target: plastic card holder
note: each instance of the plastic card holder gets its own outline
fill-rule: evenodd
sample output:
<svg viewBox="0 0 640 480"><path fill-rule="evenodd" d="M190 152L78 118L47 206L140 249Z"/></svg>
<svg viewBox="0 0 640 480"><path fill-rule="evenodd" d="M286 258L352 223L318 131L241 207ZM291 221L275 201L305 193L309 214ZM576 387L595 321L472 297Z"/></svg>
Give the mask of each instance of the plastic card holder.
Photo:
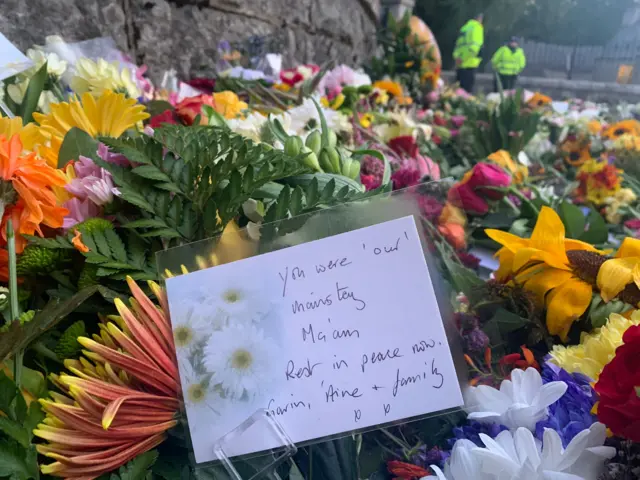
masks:
<svg viewBox="0 0 640 480"><path fill-rule="evenodd" d="M443 270L460 272L462 267L451 244L444 239L449 226L466 221L461 211L452 209L450 182L433 182L304 215L246 228L228 228L220 236L158 253L157 263L166 278L173 330L185 325L204 337L195 339L194 349L178 353L183 391L188 392L190 383L206 382L210 404L203 410L184 399L195 459L202 473L223 467L228 476L201 477L240 480L275 478L276 470L301 447L446 415L463 409L472 410L461 395L467 386L468 370L452 306L455 294ZM248 391L228 390L226 380L203 357L219 354L218 349L207 347L212 338L232 340L232 336L221 335L230 325L234 312L244 314L252 304L238 305L246 292L259 304L260 297L283 299L284 268L289 267L288 276L286 309L275 313L266 308L264 319L253 318L264 340L280 340L286 351L283 358L269 357L284 384L267 382L255 396ZM318 311L290 314L298 296L332 291L334 303L342 293L333 291L345 285L355 288L351 293L362 294L368 305L363 313L355 302L347 311L320 301ZM201 319L189 319L191 312L201 313L222 297L235 303L224 315L208 316L211 327L202 327ZM339 341L334 350L324 346L317 335L320 328L325 333L335 330L327 345ZM299 271L305 269L306 281L313 282L313 288L300 290ZM194 295L198 297L195 306L181 305ZM404 330L410 335L394 340L393 336ZM443 377L450 391L439 390ZM295 363L295 369L288 367L287 360ZM334 270L324 273L331 262ZM226 292L226 282L234 288Z"/></svg>

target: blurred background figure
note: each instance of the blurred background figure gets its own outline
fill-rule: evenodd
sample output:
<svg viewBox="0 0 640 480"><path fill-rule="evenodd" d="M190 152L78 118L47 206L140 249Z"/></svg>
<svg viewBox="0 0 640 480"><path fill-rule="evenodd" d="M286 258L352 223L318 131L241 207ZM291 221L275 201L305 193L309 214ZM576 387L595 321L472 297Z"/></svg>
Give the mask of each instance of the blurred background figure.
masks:
<svg viewBox="0 0 640 480"><path fill-rule="evenodd" d="M509 42L498 49L493 56L492 61L492 65L495 72L494 91L499 92L498 77L504 90L511 90L515 88L518 76L524 69L526 65L526 59L524 51L519 45L516 37L512 37Z"/></svg>
<svg viewBox="0 0 640 480"><path fill-rule="evenodd" d="M483 24L484 16L481 12L474 18L468 21L460 30L453 54L456 66L457 80L462 88L469 93L473 92L475 81L475 72L481 62L481 51L484 44L484 28Z"/></svg>

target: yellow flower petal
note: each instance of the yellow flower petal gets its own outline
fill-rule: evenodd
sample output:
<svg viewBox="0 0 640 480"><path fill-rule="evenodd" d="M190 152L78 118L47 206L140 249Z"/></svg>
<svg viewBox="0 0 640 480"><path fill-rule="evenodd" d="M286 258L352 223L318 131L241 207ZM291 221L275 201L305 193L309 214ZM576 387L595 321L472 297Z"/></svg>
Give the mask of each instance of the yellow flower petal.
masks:
<svg viewBox="0 0 640 480"><path fill-rule="evenodd" d="M524 239L510 233L499 230L491 229L486 229L485 232L489 238L502 245L513 253L520 249L528 245L529 241L528 239Z"/></svg>
<svg viewBox="0 0 640 480"><path fill-rule="evenodd" d="M623 241L616 255L617 258L630 257L640 257L640 239L626 237Z"/></svg>
<svg viewBox="0 0 640 480"><path fill-rule="evenodd" d="M551 291L547 298L547 312L546 321L549 332L553 335L558 335L564 341L566 341L568 333L573 322L583 315L591 303L593 291L591 285L575 278L567 281L565 283Z"/></svg>
<svg viewBox="0 0 640 480"><path fill-rule="evenodd" d="M558 214L552 209L545 206L541 210L531 237L531 247L539 249L549 253L556 257L562 263L567 264L568 260L565 250L565 228Z"/></svg>
<svg viewBox="0 0 640 480"><path fill-rule="evenodd" d="M544 305L545 295L551 290L556 288L569 281L572 277L572 273L567 271L558 271L557 269L547 268L542 271L534 274L530 280L526 281L525 286L526 290L530 291L534 296L539 305Z"/></svg>
<svg viewBox="0 0 640 480"><path fill-rule="evenodd" d="M635 268L640 264L640 257L629 257L625 258L617 258L608 260L599 268L597 279L597 284L604 302L608 302L619 294L626 286L634 281L634 277L633 273Z"/></svg>

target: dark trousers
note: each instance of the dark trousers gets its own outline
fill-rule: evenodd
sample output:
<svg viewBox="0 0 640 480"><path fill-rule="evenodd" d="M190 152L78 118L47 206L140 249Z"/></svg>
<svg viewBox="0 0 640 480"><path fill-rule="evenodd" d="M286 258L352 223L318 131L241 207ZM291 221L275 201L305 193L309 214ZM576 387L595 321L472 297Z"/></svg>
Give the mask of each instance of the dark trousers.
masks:
<svg viewBox="0 0 640 480"><path fill-rule="evenodd" d="M510 90L515 89L516 84L518 76L516 75L505 75L499 74L500 81L502 86L503 90ZM494 77L494 91L499 93L497 78Z"/></svg>
<svg viewBox="0 0 640 480"><path fill-rule="evenodd" d="M467 92L471 94L473 91L475 83L475 68L458 68L456 74L457 72L457 80L461 88Z"/></svg>

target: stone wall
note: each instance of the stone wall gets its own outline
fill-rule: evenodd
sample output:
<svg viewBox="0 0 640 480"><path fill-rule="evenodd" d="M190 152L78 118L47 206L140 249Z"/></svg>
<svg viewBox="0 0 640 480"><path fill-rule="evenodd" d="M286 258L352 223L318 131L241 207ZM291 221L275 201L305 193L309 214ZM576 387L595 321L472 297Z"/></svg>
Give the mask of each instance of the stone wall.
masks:
<svg viewBox="0 0 640 480"><path fill-rule="evenodd" d="M626 102L636 104L640 99L640 85L622 85L615 83L610 83L581 80L571 80L556 78L530 77L521 77L518 81L518 86L531 91L537 91L550 96L555 100L561 100L569 98L578 98L598 102L611 103ZM476 91L483 93L491 92L493 88L493 74L476 74ZM449 82L455 82L455 72L443 72L443 78Z"/></svg>
<svg viewBox="0 0 640 480"><path fill-rule="evenodd" d="M33 44L42 44L46 35L58 34L68 41L79 41L101 36L111 36L120 48L133 56L139 64L146 64L157 78L164 70L174 66L182 76L212 73L216 58L216 47L219 40L239 41L254 35L272 35L283 45L285 65L300 62L322 63L330 59L353 64L360 63L371 54L375 46L376 25L380 14L380 0L0 0L0 31L24 51Z"/></svg>

